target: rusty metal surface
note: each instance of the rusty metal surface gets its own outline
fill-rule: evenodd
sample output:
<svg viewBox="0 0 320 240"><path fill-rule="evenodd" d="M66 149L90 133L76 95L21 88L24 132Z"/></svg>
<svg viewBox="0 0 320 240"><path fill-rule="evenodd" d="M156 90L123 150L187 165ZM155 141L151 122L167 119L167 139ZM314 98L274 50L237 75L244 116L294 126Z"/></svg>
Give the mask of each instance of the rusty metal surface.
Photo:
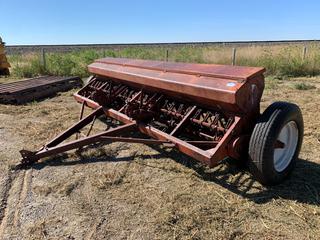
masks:
<svg viewBox="0 0 320 240"><path fill-rule="evenodd" d="M211 77L231 79L238 80L245 80L249 78L263 73L265 70L264 68L256 67L233 66L229 65L207 64L186 63L170 62L159 61L149 60L131 59L125 58L105 58L94 61L97 63L116 65L145 69L168 72L186 74ZM94 63L88 66L94 65Z"/></svg>
<svg viewBox="0 0 320 240"><path fill-rule="evenodd" d="M0 37L0 76L3 75L9 75L10 73L9 68L11 67L7 59L5 51L5 43L3 42L2 41Z"/></svg>
<svg viewBox="0 0 320 240"><path fill-rule="evenodd" d="M204 105L209 106L216 106L217 108L240 113L251 111L255 107L252 103L259 102L263 89L263 68L241 67L207 64L172 63L155 61L104 58L96 61L88 66L89 72L102 76L107 76L135 87L143 86L144 89L161 92L181 99L200 102ZM257 77L262 81L253 82Z"/></svg>
<svg viewBox="0 0 320 240"><path fill-rule="evenodd" d="M78 77L65 77L47 76L39 77L21 81L3 84L0 84L0 103L15 103L19 104L49 96L56 93L60 91L65 91L73 88L82 86L82 80Z"/></svg>
<svg viewBox="0 0 320 240"><path fill-rule="evenodd" d="M98 60L89 66L89 70L96 75L90 78L87 85L74 94L75 99L82 104L79 122L74 125L51 141L38 151L34 152L22 151L23 163L32 163L44 157L85 146L94 143L103 143L115 141L132 142L151 144L168 144L186 154L212 167L228 156L239 158L246 145L259 113L260 100L264 87L263 68L234 67L230 66L171 63L152 61L105 58ZM121 123L118 127L89 137L94 121L102 114ZM86 134L82 134L82 138L66 143L66 139L73 135L78 135L82 128L90 125L90 131ZM124 136L132 131L138 131L149 137L145 139ZM85 106L96 110L83 119L83 110Z"/></svg>

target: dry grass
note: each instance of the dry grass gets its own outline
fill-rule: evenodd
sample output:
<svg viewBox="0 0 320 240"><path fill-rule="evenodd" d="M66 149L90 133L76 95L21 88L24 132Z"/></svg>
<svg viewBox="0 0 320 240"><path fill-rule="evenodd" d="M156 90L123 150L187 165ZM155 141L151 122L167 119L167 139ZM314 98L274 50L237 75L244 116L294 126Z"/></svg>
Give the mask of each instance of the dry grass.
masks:
<svg viewBox="0 0 320 240"><path fill-rule="evenodd" d="M305 131L304 142L299 161L292 177L279 186L266 188L251 178L245 169L239 169L230 161L226 161L214 169L209 169L174 150L167 148L154 148L138 144L113 143L99 148L90 148L81 154L72 153L37 164L30 170L13 173L8 168L19 161L18 150L22 148L34 149L76 121L79 107L71 97L71 91L54 98L21 106L0 105L0 145L2 165L0 175L0 198L6 197L4 217L0 219L0 236L6 239L172 239L318 239L320 232L320 151L320 122L318 118L320 95L320 78L304 78L285 80L269 78L262 103L263 109L274 100L283 100L295 102L301 106L305 121ZM294 84L312 84L315 88L303 91L296 89ZM1 189L10 182L11 187L8 194L1 195ZM102 123L98 123L97 130L102 129Z"/></svg>

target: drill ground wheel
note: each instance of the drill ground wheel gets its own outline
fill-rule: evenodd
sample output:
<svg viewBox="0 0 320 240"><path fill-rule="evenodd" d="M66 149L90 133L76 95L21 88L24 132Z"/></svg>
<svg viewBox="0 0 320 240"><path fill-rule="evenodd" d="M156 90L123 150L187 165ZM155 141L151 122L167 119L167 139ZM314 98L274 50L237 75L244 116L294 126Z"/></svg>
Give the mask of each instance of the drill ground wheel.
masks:
<svg viewBox="0 0 320 240"><path fill-rule="evenodd" d="M275 102L266 109L259 119L253 131L249 145L249 168L254 177L260 182L265 185L274 185L283 181L291 172L294 166L300 151L303 137L303 120L301 112L298 106L294 104L285 102Z"/></svg>

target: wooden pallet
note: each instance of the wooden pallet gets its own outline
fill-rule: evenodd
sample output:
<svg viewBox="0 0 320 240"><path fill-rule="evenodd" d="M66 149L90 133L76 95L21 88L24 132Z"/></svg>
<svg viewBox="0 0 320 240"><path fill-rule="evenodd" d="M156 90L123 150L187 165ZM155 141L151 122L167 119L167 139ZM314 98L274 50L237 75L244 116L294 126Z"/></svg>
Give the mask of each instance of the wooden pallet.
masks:
<svg viewBox="0 0 320 240"><path fill-rule="evenodd" d="M49 97L54 95L58 92L70 90L70 89L82 86L82 80L78 77L64 77L48 76L44 76L21 81L3 84L0 84L0 103L13 104L20 104Z"/></svg>

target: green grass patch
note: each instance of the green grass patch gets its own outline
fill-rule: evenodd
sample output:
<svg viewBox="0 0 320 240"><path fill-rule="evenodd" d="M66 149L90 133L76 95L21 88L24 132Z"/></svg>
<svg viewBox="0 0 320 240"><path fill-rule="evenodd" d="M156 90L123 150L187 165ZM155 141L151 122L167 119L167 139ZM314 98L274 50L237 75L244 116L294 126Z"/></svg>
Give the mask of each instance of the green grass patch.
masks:
<svg viewBox="0 0 320 240"><path fill-rule="evenodd" d="M273 90L271 89L276 89L281 83L282 78L277 77L273 76L267 76L265 79L265 88L268 89Z"/></svg>
<svg viewBox="0 0 320 240"><path fill-rule="evenodd" d="M313 85L306 83L296 83L295 85L294 83L294 88L298 90L307 90L313 89L317 88Z"/></svg>
<svg viewBox="0 0 320 240"><path fill-rule="evenodd" d="M88 76L87 65L91 63L97 58L110 57L120 57L155 60L166 60L166 51L169 50L168 60L175 62L209 63L220 64L231 64L232 48L227 46L194 46L158 47L129 47L121 49L89 50L76 51L65 53L46 53L46 66L44 67L40 53L24 55L14 55L8 56L12 67L11 71L14 76L19 77L31 77L45 74L65 76L74 75L82 77ZM285 77L290 77L313 76L320 75L320 44L309 45L306 58L302 59L302 53L303 45L286 45L264 46L245 46L237 48L236 61L236 65L247 66L258 66L267 68L266 76L275 76L279 79Z"/></svg>

